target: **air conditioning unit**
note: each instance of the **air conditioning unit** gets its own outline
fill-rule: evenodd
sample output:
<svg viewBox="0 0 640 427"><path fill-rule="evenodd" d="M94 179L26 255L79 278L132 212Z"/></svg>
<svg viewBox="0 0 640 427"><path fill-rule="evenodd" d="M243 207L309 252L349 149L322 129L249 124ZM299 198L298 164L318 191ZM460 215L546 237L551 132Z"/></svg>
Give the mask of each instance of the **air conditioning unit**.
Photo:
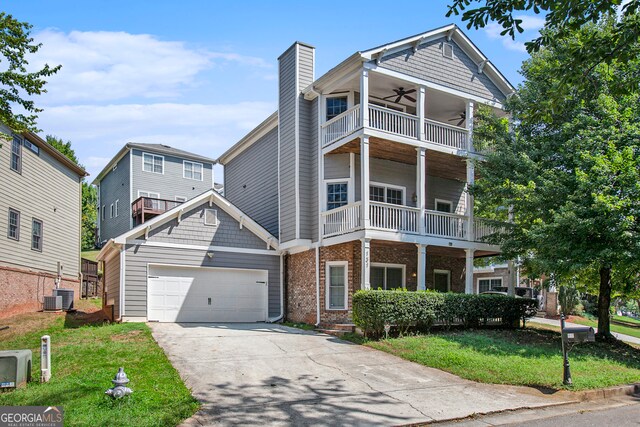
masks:
<svg viewBox="0 0 640 427"><path fill-rule="evenodd" d="M44 308L43 306L44 311L60 311L62 310L63 302L63 297L61 296L44 296Z"/></svg>
<svg viewBox="0 0 640 427"><path fill-rule="evenodd" d="M31 380L32 358L32 354L31 350L12 350L8 351L0 351L0 390L22 387Z"/></svg>
<svg viewBox="0 0 640 427"><path fill-rule="evenodd" d="M65 289L60 288L60 289L53 289L53 296L62 296L62 309L67 311L73 310L74 306L74 289Z"/></svg>

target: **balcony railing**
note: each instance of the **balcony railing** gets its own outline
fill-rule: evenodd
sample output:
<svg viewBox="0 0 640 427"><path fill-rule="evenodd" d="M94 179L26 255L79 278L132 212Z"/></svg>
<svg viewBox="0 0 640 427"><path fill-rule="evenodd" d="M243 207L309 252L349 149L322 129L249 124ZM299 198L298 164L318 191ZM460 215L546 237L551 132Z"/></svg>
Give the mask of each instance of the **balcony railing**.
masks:
<svg viewBox="0 0 640 427"><path fill-rule="evenodd" d="M468 225L468 216L430 210L425 210L422 217L420 209L413 207L376 202L370 202L370 228L379 230L411 234L419 234L436 237L459 240L469 240ZM362 229L361 210L361 202L356 202L325 212L321 213L323 236L327 238L348 233ZM496 227L491 221L481 218L474 218L474 241L482 242L485 237L499 231L504 231L502 227Z"/></svg>
<svg viewBox="0 0 640 427"><path fill-rule="evenodd" d="M420 124L417 116L374 105L368 105L369 128L415 140L420 140ZM468 133L466 129L429 119L425 119L423 125L424 141L433 143L461 150L466 150L468 142ZM323 148L338 140L351 134L363 127L360 105L357 105L323 124L321 128L321 137Z"/></svg>
<svg viewBox="0 0 640 427"><path fill-rule="evenodd" d="M179 205L184 202L172 200L151 198L149 197L140 197L132 203L132 216L135 220L136 225L141 224L152 217L163 213Z"/></svg>

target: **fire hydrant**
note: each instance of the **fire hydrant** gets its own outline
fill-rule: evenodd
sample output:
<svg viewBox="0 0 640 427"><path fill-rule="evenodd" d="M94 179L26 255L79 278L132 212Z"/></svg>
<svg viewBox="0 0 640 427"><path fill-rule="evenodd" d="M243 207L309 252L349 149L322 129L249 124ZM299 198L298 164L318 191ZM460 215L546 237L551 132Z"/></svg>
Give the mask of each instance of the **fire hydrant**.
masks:
<svg viewBox="0 0 640 427"><path fill-rule="evenodd" d="M127 376L122 367L120 367L112 382L115 385L104 393L117 399L131 394L132 390L125 385L129 383Z"/></svg>

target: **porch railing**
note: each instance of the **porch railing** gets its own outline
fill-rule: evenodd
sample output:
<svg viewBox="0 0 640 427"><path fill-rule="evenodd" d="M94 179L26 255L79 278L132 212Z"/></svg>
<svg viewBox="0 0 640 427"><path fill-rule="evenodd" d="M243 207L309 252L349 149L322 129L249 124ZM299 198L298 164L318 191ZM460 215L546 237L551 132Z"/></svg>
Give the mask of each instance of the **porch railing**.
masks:
<svg viewBox="0 0 640 427"><path fill-rule="evenodd" d="M354 132L356 130L362 127L361 112L359 103L358 104L339 115L333 118L322 125L321 131L322 145L326 146L335 141Z"/></svg>
<svg viewBox="0 0 640 427"><path fill-rule="evenodd" d="M474 218L474 236L476 241L483 241L486 237L499 232L504 232L504 226L496 226L494 222L483 218Z"/></svg>
<svg viewBox="0 0 640 427"><path fill-rule="evenodd" d="M417 139L418 123L418 118L415 116L390 109L374 105L369 105L369 126L372 128L407 137Z"/></svg>
<svg viewBox="0 0 640 427"><path fill-rule="evenodd" d="M135 200L132 204L132 216L134 219L137 226L153 216L161 214L181 204L183 202L172 200L151 198L142 196Z"/></svg>
<svg viewBox="0 0 640 427"><path fill-rule="evenodd" d="M356 202L334 209L322 213L322 224L324 237L329 237L347 233L359 229L361 226L361 202Z"/></svg>
<svg viewBox="0 0 640 427"><path fill-rule="evenodd" d="M429 119L425 119L424 123L425 131L425 137L426 141L459 149L464 150L468 149L468 131L459 127L443 123Z"/></svg>
<svg viewBox="0 0 640 427"><path fill-rule="evenodd" d="M378 202L370 202L370 219L371 227L380 229L411 233L419 233L419 227L420 209L416 208L391 204Z"/></svg>
<svg viewBox="0 0 640 427"><path fill-rule="evenodd" d="M433 236L464 240L468 238L467 229L467 223L468 221L466 216L443 212L427 210L425 213L425 234Z"/></svg>

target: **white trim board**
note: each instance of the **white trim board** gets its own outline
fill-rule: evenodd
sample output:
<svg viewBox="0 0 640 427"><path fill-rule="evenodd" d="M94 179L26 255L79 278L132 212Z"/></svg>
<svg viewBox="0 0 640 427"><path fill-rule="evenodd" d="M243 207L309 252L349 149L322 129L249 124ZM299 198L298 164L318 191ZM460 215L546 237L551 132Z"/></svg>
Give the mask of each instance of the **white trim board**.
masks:
<svg viewBox="0 0 640 427"><path fill-rule="evenodd" d="M325 292L326 296L325 307L325 311L347 311L349 308L348 296L349 292L349 284L348 275L349 265L348 261L325 261ZM344 308L330 308L330 267L344 267Z"/></svg>
<svg viewBox="0 0 640 427"><path fill-rule="evenodd" d="M153 242L142 240L134 240L128 242L128 244L152 247L180 249L204 251L221 252L237 253L274 256L279 256L280 252L275 250L259 249L241 248L221 246L206 246L182 244L162 242Z"/></svg>

